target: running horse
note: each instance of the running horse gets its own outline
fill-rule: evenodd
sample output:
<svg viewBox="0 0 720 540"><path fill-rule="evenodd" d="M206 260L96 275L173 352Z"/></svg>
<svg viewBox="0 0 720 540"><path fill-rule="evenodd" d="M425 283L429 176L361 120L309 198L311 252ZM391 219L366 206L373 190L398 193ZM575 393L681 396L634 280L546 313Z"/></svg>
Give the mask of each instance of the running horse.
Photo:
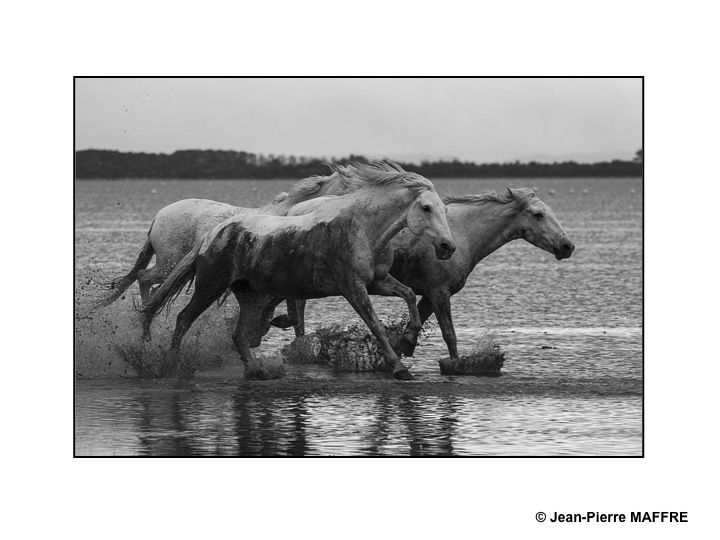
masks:
<svg viewBox="0 0 720 540"><path fill-rule="evenodd" d="M456 249L447 222L447 210L430 181L417 174L407 172L389 161L334 168L356 189L347 194L328 198L299 215L279 216L240 214L218 225L179 262L150 300L140 308L148 322L194 279L195 287L191 300L178 315L171 347L177 350L184 335L198 316L229 289L235 294L242 307L243 295L255 294L280 298L301 299L343 296L357 312L378 340L388 365L397 379L406 380L413 378L393 349L369 299L368 286L377 294L402 297L406 302L410 313L410 328L416 337L421 325L414 292L388 274L394 258L389 241L406 226L410 234L430 244L437 259L449 259ZM245 364L249 367L254 363L247 326L239 322L233 335L233 340Z"/></svg>
<svg viewBox="0 0 720 540"><path fill-rule="evenodd" d="M163 283L166 277L186 254L217 225L234 216L263 214L274 215L284 215L297 203L325 195L343 193L356 188L355 184L348 185L346 177L334 171L329 176L313 176L296 182L289 191L281 193L268 205L257 208L242 207L211 200L194 198L177 201L162 208L155 216L148 231L146 240L129 272L106 285L112 291L99 301L99 307L107 306L122 296L127 289L137 280L139 286L142 302L147 303L150 299L152 287ZM273 325L283 328L294 326L296 335L304 335L303 319L299 317L295 302L289 301L288 306L288 316L279 316L273 321ZM245 301L247 308L263 314L261 318L264 323L258 331L262 335L267 332L275 306L251 306ZM149 328L143 327L143 339L150 339ZM156 264L147 269L154 255ZM259 343L258 337L254 341Z"/></svg>
<svg viewBox="0 0 720 540"><path fill-rule="evenodd" d="M509 242L521 239L554 255L557 260L569 258L576 248L551 208L529 188L508 188L505 194L488 193L443 198L448 210L448 222L458 250L450 260L439 260L433 256L432 249L413 235L403 230L390 241L395 257L389 273L422 297L418 305L419 314L423 324L434 312L451 359L458 361L457 341L452 319L450 298L464 287L468 277L481 260ZM412 357L417 337L414 327L408 326L398 352ZM299 303L298 312L300 319L304 320L304 303Z"/></svg>

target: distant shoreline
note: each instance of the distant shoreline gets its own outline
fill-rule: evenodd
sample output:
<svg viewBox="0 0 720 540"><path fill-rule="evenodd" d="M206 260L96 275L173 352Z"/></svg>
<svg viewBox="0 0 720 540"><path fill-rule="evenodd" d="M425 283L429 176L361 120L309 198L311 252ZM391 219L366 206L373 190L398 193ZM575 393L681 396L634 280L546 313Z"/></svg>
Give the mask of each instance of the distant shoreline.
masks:
<svg viewBox="0 0 720 540"><path fill-rule="evenodd" d="M75 152L76 180L156 179L163 180L248 180L299 179L314 175L324 175L330 173L325 159L288 156L276 156L233 151L195 150L178 151L171 154L157 154L122 152L106 150L84 150ZM607 162L581 163L570 161L552 163L528 162L493 163L478 163L456 160L425 161L419 164L398 162L404 169L432 178L532 178L555 177L642 177L643 165L641 158L631 161L615 160ZM362 156L351 155L346 158L331 160L335 163L346 163L350 161L368 161Z"/></svg>

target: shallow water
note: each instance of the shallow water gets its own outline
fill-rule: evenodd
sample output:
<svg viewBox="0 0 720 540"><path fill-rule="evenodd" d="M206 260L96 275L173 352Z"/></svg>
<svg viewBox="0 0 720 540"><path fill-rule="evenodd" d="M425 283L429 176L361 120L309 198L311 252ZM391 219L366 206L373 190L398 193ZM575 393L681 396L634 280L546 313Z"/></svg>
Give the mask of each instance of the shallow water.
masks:
<svg viewBox="0 0 720 540"><path fill-rule="evenodd" d="M552 207L577 247L571 259L560 261L523 241L512 242L482 261L460 293L453 297L453 315L461 353L469 351L480 333L491 328L508 356L500 378L440 377L436 361L447 354L438 328L428 331L412 362L413 383L400 383L375 374L337 374L317 366L293 366L282 381L240 382L232 354L225 367L187 382L145 382L132 379L78 379L76 385L76 454L81 455L187 454L268 455L428 455L642 455L642 185L640 179L534 179L530 180L437 180L438 192L459 194L503 189L505 184L535 186L540 197ZM99 268L113 276L131 266L154 214L161 206L183 197L207 197L249 206L260 205L291 184L286 181L85 181L76 183L76 285L81 285L87 272ZM79 317L76 321L76 367L116 362L110 349L84 347L88 342L114 344L137 339L128 298L111 309L103 327ZM356 319L353 310L340 298L308 302L307 327ZM380 317L393 318L406 310L399 299L372 298ZM291 340L291 333L273 329L260 348L268 352ZM198 331L198 339L227 353L229 338L221 331L211 335ZM157 323L158 341L166 340L170 323ZM76 292L76 305L82 313L83 296Z"/></svg>

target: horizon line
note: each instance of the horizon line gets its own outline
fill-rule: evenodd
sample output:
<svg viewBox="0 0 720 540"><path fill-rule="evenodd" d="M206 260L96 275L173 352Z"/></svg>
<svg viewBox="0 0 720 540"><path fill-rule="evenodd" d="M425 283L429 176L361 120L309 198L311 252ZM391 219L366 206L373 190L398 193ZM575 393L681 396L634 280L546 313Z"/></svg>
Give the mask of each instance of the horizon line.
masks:
<svg viewBox="0 0 720 540"><path fill-rule="evenodd" d="M455 161L480 165L485 164L542 163L554 163L573 162L590 164L617 161L634 161L634 156L644 149L640 148L634 151L592 152L584 153L580 152L554 155L546 154L540 154L506 159L490 160L482 160L466 159L455 156L431 156L421 157L424 153L418 152L416 156L412 153L394 154L398 157L373 153L368 154L351 152L344 155L315 155L267 152L256 152L232 148L182 148L171 151L140 151L90 147L81 149L75 149L75 153L92 151L101 152L113 152L121 154L144 154L169 156L177 153L188 152L232 152L266 156L303 158L309 160L345 160L353 157L371 160L378 160L387 159L395 161L420 165L424 162L430 163L437 162L451 162ZM589 161L585 159L571 158L573 154L577 156L597 156L596 161ZM628 158L621 158L620 154L626 154ZM607 157L613 155L617 157Z"/></svg>

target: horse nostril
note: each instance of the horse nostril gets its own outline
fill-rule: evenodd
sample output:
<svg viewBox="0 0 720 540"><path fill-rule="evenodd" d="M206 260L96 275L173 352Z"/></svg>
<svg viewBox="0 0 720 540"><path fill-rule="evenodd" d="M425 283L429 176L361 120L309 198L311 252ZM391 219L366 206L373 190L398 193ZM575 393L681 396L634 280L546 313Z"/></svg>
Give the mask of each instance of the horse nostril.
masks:
<svg viewBox="0 0 720 540"><path fill-rule="evenodd" d="M445 242L441 242L440 244L440 248L446 253L451 253L454 251L454 247L449 244L450 243Z"/></svg>
<svg viewBox="0 0 720 540"><path fill-rule="evenodd" d="M562 247L567 252L572 252L574 249L574 245L571 243L564 243Z"/></svg>

